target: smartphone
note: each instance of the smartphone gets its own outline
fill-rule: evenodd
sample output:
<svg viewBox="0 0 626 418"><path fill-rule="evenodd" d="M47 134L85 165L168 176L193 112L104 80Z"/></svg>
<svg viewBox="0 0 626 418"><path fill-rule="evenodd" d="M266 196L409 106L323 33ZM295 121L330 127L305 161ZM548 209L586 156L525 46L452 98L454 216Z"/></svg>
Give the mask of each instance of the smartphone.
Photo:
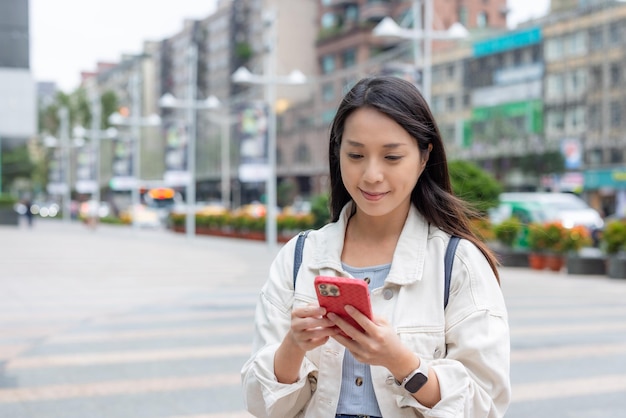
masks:
<svg viewBox="0 0 626 418"><path fill-rule="evenodd" d="M314 283L315 289L320 306L326 308L327 312L332 312L340 316L356 328L363 331L362 327L344 310L345 305L350 305L354 307L370 319L373 319L368 286L366 282L358 279L327 276L316 276Z"/></svg>

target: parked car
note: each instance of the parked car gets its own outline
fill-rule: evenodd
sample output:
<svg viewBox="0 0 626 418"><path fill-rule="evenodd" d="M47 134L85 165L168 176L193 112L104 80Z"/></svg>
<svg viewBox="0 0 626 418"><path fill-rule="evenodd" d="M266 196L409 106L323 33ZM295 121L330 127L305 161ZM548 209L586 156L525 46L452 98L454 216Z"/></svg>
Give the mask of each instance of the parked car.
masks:
<svg viewBox="0 0 626 418"><path fill-rule="evenodd" d="M542 223L558 221L565 227L570 228L580 225L586 227L594 237L604 226L604 221L598 211L592 208L580 197L571 193L543 192L512 192L510 193L503 193L499 196L500 202L499 206L489 211L490 220L494 226L513 216L517 217L524 226L518 245L525 247L526 243L527 225L534 222Z"/></svg>

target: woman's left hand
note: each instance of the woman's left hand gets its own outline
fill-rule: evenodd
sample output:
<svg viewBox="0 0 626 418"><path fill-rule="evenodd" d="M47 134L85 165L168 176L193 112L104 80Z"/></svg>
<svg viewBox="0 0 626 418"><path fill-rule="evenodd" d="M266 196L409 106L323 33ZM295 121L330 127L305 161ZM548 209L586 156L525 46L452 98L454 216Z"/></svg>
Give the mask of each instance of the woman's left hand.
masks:
<svg viewBox="0 0 626 418"><path fill-rule="evenodd" d="M375 317L373 321L368 318L355 308L347 304L344 310L363 328L363 332L352 326L336 314L330 313L326 316L345 333L348 337L341 334L337 334L332 337L345 347L351 352L355 359L363 363L374 365L386 366L406 350L404 346L391 325L383 318L379 317Z"/></svg>

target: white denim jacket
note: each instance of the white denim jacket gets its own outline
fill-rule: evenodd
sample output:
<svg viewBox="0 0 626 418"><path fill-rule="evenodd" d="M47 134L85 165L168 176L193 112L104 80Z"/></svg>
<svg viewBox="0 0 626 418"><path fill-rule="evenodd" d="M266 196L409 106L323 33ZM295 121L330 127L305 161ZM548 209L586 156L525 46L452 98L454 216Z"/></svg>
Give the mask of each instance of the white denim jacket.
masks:
<svg viewBox="0 0 626 418"><path fill-rule="evenodd" d="M390 272L382 288L372 291L371 299L374 316L384 316L395 328L401 340L436 372L440 384L441 401L431 409L420 404L404 389L396 385L390 372L382 366L370 366L374 389L383 417L466 417L487 418L504 416L510 401L510 343L507 313L501 290L487 261L477 247L467 240L461 240L457 249L452 273L449 303L444 314L443 303L444 283L444 255L450 235L427 223L412 205L393 256ZM293 287L293 268L295 237L283 247L272 264L268 280L262 289L256 310L253 353L242 369L244 397L248 411L258 417L292 417L325 418L334 417L339 398L344 348L332 338L324 345L308 352L301 366L298 382L291 384L278 383L274 374L274 355L290 326L291 307L317 303L313 283L316 275L350 276L342 269L341 258L345 230L351 207L349 203L343 210L339 220L309 234L304 247L302 266L298 274L295 293Z"/></svg>

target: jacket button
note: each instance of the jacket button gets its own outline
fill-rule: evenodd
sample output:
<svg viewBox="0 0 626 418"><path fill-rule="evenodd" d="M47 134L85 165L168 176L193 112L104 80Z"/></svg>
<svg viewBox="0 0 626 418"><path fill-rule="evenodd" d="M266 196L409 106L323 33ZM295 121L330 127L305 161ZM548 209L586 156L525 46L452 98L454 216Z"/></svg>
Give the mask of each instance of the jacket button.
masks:
<svg viewBox="0 0 626 418"><path fill-rule="evenodd" d="M383 292L383 296L385 300L390 300L393 296L393 291L390 289L385 289Z"/></svg>
<svg viewBox="0 0 626 418"><path fill-rule="evenodd" d="M355 380L356 387L357 386L359 387L362 386L363 382L363 378L361 377L357 377Z"/></svg>
<svg viewBox="0 0 626 418"><path fill-rule="evenodd" d="M441 349L437 347L434 351L434 353L433 357L437 359L442 357L442 351Z"/></svg>
<svg viewBox="0 0 626 418"><path fill-rule="evenodd" d="M385 381L386 384L389 385L393 385L395 382L395 378L392 376L388 376Z"/></svg>
<svg viewBox="0 0 626 418"><path fill-rule="evenodd" d="M363 280L369 285L371 281L372 280L368 277L365 277Z"/></svg>

